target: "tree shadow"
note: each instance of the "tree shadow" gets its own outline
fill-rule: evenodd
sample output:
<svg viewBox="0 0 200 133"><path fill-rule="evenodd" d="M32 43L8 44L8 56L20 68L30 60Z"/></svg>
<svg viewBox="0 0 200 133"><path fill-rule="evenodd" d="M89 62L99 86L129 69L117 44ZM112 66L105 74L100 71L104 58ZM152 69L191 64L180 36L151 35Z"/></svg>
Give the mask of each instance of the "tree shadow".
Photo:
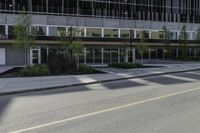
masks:
<svg viewBox="0 0 200 133"><path fill-rule="evenodd" d="M156 83L165 85L178 84L189 83L190 81L183 80L172 78L161 76L157 76L155 77L147 78L143 78L144 80Z"/></svg>

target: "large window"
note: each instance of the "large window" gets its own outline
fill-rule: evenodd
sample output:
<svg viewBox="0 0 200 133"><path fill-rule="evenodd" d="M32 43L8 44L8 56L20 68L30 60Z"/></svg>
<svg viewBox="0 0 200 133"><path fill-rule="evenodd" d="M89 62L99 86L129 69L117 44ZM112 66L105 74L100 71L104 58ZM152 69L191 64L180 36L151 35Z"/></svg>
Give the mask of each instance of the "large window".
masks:
<svg viewBox="0 0 200 133"><path fill-rule="evenodd" d="M14 26L8 26L8 35L14 35Z"/></svg>
<svg viewBox="0 0 200 133"><path fill-rule="evenodd" d="M5 34L5 26L4 25L0 25L0 34Z"/></svg>
<svg viewBox="0 0 200 133"><path fill-rule="evenodd" d="M46 26L32 26L31 31L32 29L32 34L38 36L46 36L47 35Z"/></svg>
<svg viewBox="0 0 200 133"><path fill-rule="evenodd" d="M174 40L178 39L178 32L173 31L171 32L170 33L171 39Z"/></svg>
<svg viewBox="0 0 200 133"><path fill-rule="evenodd" d="M48 7L48 12L53 13L62 13L63 9L63 5L62 0L49 0L48 5L49 9Z"/></svg>
<svg viewBox="0 0 200 133"><path fill-rule="evenodd" d="M13 3L13 6L15 5L15 10L21 11L25 9L27 12L29 8L28 8L28 1L27 0L15 0L15 2ZM13 7L14 8L14 7Z"/></svg>
<svg viewBox="0 0 200 133"><path fill-rule="evenodd" d="M163 32L161 31L152 31L151 34L151 38L154 39L162 39L163 37Z"/></svg>
<svg viewBox="0 0 200 133"><path fill-rule="evenodd" d="M104 29L104 37L111 38L118 38L118 29Z"/></svg>
<svg viewBox="0 0 200 133"><path fill-rule="evenodd" d="M49 35L52 36L61 36L61 34L66 32L66 28L64 27L49 27Z"/></svg>
<svg viewBox="0 0 200 133"><path fill-rule="evenodd" d="M46 7L47 9L46 4L46 0L32 0L32 11L35 12L46 12Z"/></svg>
<svg viewBox="0 0 200 133"><path fill-rule="evenodd" d="M102 29L92 28L87 28L87 37L102 37Z"/></svg>
<svg viewBox="0 0 200 133"><path fill-rule="evenodd" d="M149 37L149 31L147 30L137 30L136 32L138 40L139 39L141 39L143 37L147 39L149 39L150 35ZM144 33L144 37L143 35Z"/></svg>
<svg viewBox="0 0 200 133"><path fill-rule="evenodd" d="M68 27L67 29L68 33L67 31L68 35L72 34L73 37L84 37L84 28L78 27Z"/></svg>

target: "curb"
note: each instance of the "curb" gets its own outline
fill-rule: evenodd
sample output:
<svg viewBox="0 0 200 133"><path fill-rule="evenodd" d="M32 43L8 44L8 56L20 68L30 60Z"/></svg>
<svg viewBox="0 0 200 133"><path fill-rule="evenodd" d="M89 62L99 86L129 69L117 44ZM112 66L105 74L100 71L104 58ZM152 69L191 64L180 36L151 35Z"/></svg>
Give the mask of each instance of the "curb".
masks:
<svg viewBox="0 0 200 133"><path fill-rule="evenodd" d="M123 80L132 79L138 78L149 77L163 75L176 73L187 72L200 70L200 68L197 69L185 70L178 71L166 72L154 74L145 75L141 76L135 76L125 77L113 79L104 80L100 80L86 83L81 83L68 85L64 85L51 87L38 88L26 90L20 90L4 92L0 92L0 96L4 96L8 95L19 94L31 92L36 92L50 90L54 90L63 88L72 87L87 85L95 84L99 83L103 83L115 81L119 81Z"/></svg>

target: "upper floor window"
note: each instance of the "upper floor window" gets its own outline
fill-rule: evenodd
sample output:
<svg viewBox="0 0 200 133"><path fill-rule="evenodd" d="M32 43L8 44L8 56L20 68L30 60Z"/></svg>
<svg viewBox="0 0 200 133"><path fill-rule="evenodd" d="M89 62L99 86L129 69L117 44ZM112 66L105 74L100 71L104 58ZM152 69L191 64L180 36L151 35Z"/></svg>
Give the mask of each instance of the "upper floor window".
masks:
<svg viewBox="0 0 200 133"><path fill-rule="evenodd" d="M104 37L111 38L118 38L118 29L104 29Z"/></svg>

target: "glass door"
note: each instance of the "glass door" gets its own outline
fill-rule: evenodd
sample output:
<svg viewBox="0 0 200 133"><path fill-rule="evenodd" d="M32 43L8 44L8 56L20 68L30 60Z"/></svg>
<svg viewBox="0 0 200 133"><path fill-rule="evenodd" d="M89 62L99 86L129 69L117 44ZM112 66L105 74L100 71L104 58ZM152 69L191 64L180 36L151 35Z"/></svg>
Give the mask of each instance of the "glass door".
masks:
<svg viewBox="0 0 200 133"><path fill-rule="evenodd" d="M31 49L31 65L38 64L42 63L41 62L41 58L40 49Z"/></svg>

